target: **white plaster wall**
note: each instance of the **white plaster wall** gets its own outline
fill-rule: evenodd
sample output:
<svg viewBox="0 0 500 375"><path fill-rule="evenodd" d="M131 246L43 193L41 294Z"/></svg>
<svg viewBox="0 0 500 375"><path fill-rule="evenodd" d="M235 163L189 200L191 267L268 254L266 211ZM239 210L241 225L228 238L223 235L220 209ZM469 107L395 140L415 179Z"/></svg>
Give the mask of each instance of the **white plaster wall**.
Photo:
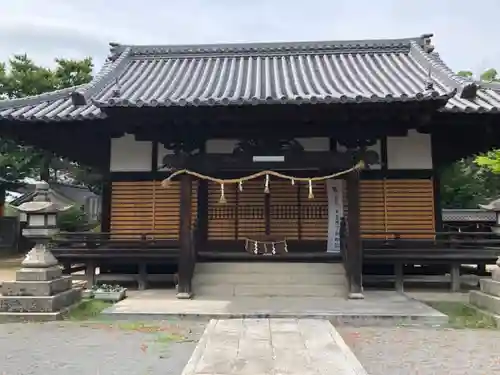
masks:
<svg viewBox="0 0 500 375"><path fill-rule="evenodd" d="M425 169L432 169L433 165L432 161L431 144L431 136L428 134L423 134L419 133L415 130L409 130L407 137L387 137L387 157L388 169L408 169L412 170Z"/></svg>
<svg viewBox="0 0 500 375"><path fill-rule="evenodd" d="M120 138L113 138L111 141L111 151L110 170L113 172L128 172L151 171L152 149L152 142L148 141L136 141L134 135L127 134Z"/></svg>
<svg viewBox="0 0 500 375"><path fill-rule="evenodd" d="M367 147L367 150L370 150L375 152L379 155L378 156L379 163L371 165L369 169L380 169L381 167L381 163L380 165L381 159L381 144L380 140L377 140L375 144ZM339 152L343 152L347 151L347 148L343 145L337 143L337 151Z"/></svg>

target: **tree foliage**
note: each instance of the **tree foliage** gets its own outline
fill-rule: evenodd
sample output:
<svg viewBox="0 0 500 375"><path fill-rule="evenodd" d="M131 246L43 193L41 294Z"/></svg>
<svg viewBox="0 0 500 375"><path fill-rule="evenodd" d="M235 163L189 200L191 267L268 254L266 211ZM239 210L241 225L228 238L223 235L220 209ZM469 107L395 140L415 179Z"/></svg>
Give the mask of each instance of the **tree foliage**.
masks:
<svg viewBox="0 0 500 375"><path fill-rule="evenodd" d="M479 204L487 202L500 197L500 150L492 150L490 152L461 160L444 169L441 175L441 193L442 205L447 208L477 208ZM497 70L492 68L485 71L479 75L478 80L485 82L500 82ZM457 74L463 77L474 79L474 74L470 71L459 71Z"/></svg>
<svg viewBox="0 0 500 375"><path fill-rule="evenodd" d="M478 208L478 204L484 204L500 196L500 175L495 173L488 169L478 165L474 161L474 157L470 157L459 161L444 169L441 174L441 203L444 208Z"/></svg>
<svg viewBox="0 0 500 375"><path fill-rule="evenodd" d="M0 63L0 98L7 99L13 99L42 94L47 92L83 84L89 82L92 78L92 70L93 66L91 57L80 60L64 59L56 59L54 68L49 68L38 65L25 54L23 55L14 55L7 63ZM48 181L57 179L57 171L64 170L66 174L74 174L80 168L75 164L54 155L47 150L42 150L18 144L9 139L0 138L0 175L5 179L12 182L20 181L26 177L31 177Z"/></svg>

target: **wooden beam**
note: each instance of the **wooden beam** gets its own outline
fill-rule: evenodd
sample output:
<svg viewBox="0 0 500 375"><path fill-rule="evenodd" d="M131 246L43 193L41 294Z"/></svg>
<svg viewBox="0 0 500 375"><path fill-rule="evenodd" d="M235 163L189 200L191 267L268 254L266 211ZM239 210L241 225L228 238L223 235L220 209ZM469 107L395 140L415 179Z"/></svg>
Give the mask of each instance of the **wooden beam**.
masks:
<svg viewBox="0 0 500 375"><path fill-rule="evenodd" d="M358 161L362 157L350 152L308 152L289 154L285 152L277 152L275 156L284 156L285 162L254 162L252 157L260 155L234 154L198 154L190 156L186 164L185 159L175 155L167 155L164 159L164 164L174 169L182 169L186 167L201 173L209 173L231 171L258 171L267 169L274 170L287 170L291 169L298 170L319 170L340 171L348 169L354 166ZM368 150L363 156L363 159L372 163L377 162L378 158L377 153Z"/></svg>
<svg viewBox="0 0 500 375"><path fill-rule="evenodd" d="M360 225L360 200L359 196L360 190L360 173L357 171L349 173L346 177L347 183L348 216L347 223L348 227L347 250L347 256L348 264L347 264L349 280L349 288L348 295L350 299L363 299L362 276L362 249Z"/></svg>
<svg viewBox="0 0 500 375"><path fill-rule="evenodd" d="M185 174L180 177L180 224L179 229L180 249L178 269L178 277L177 298L182 299L188 299L192 297L192 276L194 268L194 255L192 252L191 227L192 207L191 208L192 190L192 176Z"/></svg>

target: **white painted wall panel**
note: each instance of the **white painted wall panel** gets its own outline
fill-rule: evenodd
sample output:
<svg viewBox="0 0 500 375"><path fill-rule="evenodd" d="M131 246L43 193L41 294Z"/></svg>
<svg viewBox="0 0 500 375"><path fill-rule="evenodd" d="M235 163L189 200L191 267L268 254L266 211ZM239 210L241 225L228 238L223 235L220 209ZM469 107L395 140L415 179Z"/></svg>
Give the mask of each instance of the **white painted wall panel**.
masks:
<svg viewBox="0 0 500 375"><path fill-rule="evenodd" d="M136 141L134 135L127 134L120 138L113 138L111 141L111 151L110 170L113 172L130 172L151 171L152 149L152 142L148 141Z"/></svg>
<svg viewBox="0 0 500 375"><path fill-rule="evenodd" d="M431 145L431 136L428 134L423 134L419 133L415 130L410 130L407 137L387 137L387 155L388 169L408 169L412 170L425 169L433 169Z"/></svg>

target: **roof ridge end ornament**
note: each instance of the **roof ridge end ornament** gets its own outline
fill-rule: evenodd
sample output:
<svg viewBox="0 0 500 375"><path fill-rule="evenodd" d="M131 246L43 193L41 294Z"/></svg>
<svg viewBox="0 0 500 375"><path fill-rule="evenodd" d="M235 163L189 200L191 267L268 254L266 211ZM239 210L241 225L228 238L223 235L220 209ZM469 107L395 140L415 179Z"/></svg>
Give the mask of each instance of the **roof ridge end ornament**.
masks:
<svg viewBox="0 0 500 375"><path fill-rule="evenodd" d="M432 67L433 66L429 65L428 73L426 78L424 82L424 94L434 91L434 83L432 79Z"/></svg>
<svg viewBox="0 0 500 375"><path fill-rule="evenodd" d="M81 90L77 89L73 90L70 95L73 106L83 106L87 104L87 102L86 98L84 94Z"/></svg>
<svg viewBox="0 0 500 375"><path fill-rule="evenodd" d="M463 99L473 99L476 97L479 86L477 83L473 82L469 82L458 89L458 96Z"/></svg>
<svg viewBox="0 0 500 375"><path fill-rule="evenodd" d="M431 38L435 35L431 33L427 34L422 34L421 37L423 42L422 49L425 51L423 52L429 53L429 54L433 52L435 48L433 44Z"/></svg>
<svg viewBox="0 0 500 375"><path fill-rule="evenodd" d="M121 96L121 87L120 82L118 77L116 77L115 80L115 86L112 91L112 97L115 98L120 98Z"/></svg>

